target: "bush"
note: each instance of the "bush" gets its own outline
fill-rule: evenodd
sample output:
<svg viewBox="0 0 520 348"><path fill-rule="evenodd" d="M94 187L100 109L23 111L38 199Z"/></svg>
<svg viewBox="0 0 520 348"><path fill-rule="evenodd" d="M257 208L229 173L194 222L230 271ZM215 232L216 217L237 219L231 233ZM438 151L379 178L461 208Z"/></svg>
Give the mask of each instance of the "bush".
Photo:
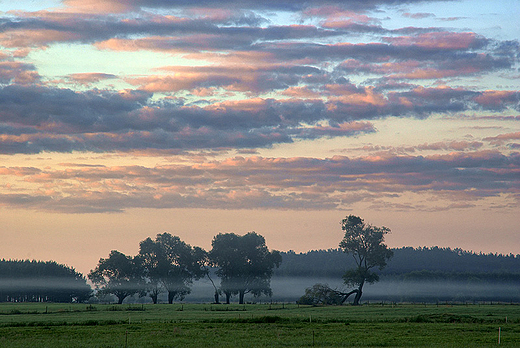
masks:
<svg viewBox="0 0 520 348"><path fill-rule="evenodd" d="M344 296L341 292L331 288L326 284L322 284L318 283L305 290L305 294L297 301L298 304L307 305L342 305Z"/></svg>

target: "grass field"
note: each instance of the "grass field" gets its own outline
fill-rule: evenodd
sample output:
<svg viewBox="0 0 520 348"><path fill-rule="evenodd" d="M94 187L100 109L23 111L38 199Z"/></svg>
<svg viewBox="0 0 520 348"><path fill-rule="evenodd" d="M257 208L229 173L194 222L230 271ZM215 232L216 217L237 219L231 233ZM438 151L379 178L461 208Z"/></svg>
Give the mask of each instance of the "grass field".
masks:
<svg viewBox="0 0 520 348"><path fill-rule="evenodd" d="M347 305L338 307L314 307L283 304L214 305L210 304L110 305L60 304L23 303L19 304L0 304L0 347L236 347L464 347L520 347L520 305L445 305L373 304L356 307Z"/></svg>

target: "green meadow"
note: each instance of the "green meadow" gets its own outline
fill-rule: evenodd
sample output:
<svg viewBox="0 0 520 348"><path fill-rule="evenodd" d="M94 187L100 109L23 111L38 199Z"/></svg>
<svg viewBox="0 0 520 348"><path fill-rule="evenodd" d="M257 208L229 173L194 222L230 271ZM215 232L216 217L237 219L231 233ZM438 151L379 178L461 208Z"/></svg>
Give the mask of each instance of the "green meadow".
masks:
<svg viewBox="0 0 520 348"><path fill-rule="evenodd" d="M211 304L107 305L21 303L2 303L0 307L0 347L236 347L453 347L518 347L520 343L520 306L512 304L490 305L453 305L371 304L354 307L349 305L321 307L301 306L294 304L272 304L218 305Z"/></svg>

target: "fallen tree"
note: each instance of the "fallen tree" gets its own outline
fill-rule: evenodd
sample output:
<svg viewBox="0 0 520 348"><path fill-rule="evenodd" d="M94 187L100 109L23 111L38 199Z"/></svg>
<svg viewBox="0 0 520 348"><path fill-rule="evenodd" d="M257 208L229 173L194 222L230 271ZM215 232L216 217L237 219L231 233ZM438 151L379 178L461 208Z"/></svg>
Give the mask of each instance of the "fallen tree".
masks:
<svg viewBox="0 0 520 348"><path fill-rule="evenodd" d="M358 293L358 289L355 289L347 293L331 288L326 284L317 283L310 287L305 290L305 294L297 301L297 304L318 306L319 305L342 305L348 298L350 296Z"/></svg>

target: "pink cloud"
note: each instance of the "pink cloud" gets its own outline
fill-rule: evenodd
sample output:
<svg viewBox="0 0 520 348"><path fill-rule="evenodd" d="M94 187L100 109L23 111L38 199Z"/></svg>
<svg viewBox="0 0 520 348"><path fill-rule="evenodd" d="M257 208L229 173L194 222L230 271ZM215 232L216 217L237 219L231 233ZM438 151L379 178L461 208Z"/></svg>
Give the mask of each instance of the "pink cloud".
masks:
<svg viewBox="0 0 520 348"><path fill-rule="evenodd" d="M513 132L515 133L511 133L501 134L497 136L493 137L487 137L483 139L483 140L491 142L492 144L499 145L503 144L509 141L520 140L520 132Z"/></svg>
<svg viewBox="0 0 520 348"><path fill-rule="evenodd" d="M508 102L518 102L520 99L520 93L517 91L507 91L487 90L482 93L478 96L474 98L476 102L484 106L491 107L496 107Z"/></svg>
<svg viewBox="0 0 520 348"><path fill-rule="evenodd" d="M326 18L322 24L323 27L328 27L332 28L337 27L341 27L341 23L359 23L364 24L378 22L378 20L372 17L370 17L358 11L353 11L345 10L339 7L335 6L323 6L319 7L311 8L302 11L302 16L305 18L310 18L321 17Z"/></svg>
<svg viewBox="0 0 520 348"><path fill-rule="evenodd" d="M42 29L34 30L26 29L24 30L15 30L4 32L0 34L0 44L5 47L11 48L24 47L45 47L54 42L62 42L75 41L81 39L81 35L76 33L70 32L47 29Z"/></svg>
<svg viewBox="0 0 520 348"><path fill-rule="evenodd" d="M94 44L94 46L101 50L124 51L137 51L143 49L153 49L160 50L154 47L158 46L153 44L166 40L157 36L156 38L150 38L134 40L130 39L125 39L113 38L103 41Z"/></svg>
<svg viewBox="0 0 520 348"><path fill-rule="evenodd" d="M40 76L34 66L27 64L19 62L13 61L0 61L0 81L7 82L11 82L22 85L35 83L40 80Z"/></svg>
<svg viewBox="0 0 520 348"><path fill-rule="evenodd" d="M72 12L95 13L117 13L128 12L136 10L139 8L139 1L129 0L125 1L117 0L63 0L63 3L68 6L68 11Z"/></svg>
<svg viewBox="0 0 520 348"><path fill-rule="evenodd" d="M328 98L329 103L328 104L329 109L332 110L336 108L336 103L340 102L340 103L352 105L365 105L367 104L377 106L384 106L388 104L387 98L382 94L375 91L373 87L368 87L361 91L353 90L348 85L346 89L342 86L334 85L326 86L326 90L335 96Z"/></svg>
<svg viewBox="0 0 520 348"><path fill-rule="evenodd" d="M318 70L313 68L285 66L277 64L256 66L247 64L236 65L226 61L225 65L202 66L198 67L178 66L164 67L156 70L169 72L171 74L140 77L132 77L125 79L129 83L137 86L141 89L152 92L162 92L188 90L195 94L200 93L214 93L218 87L230 91L235 91L250 92L254 93L273 90L279 88L285 88L287 84L295 84L298 80L307 78L313 75L295 76L288 69L300 69L296 72L305 72L314 73Z"/></svg>
<svg viewBox="0 0 520 348"><path fill-rule="evenodd" d="M372 73L377 74L384 75L389 79L437 79L462 76L473 75L486 71L496 70L496 68L490 60L488 56L480 54L472 57L466 60L462 59L458 61L446 60L416 60L412 59L380 62L364 62L360 60L353 59L349 59L341 63L340 67L348 71Z"/></svg>
<svg viewBox="0 0 520 348"><path fill-rule="evenodd" d="M308 87L290 87L280 93L281 94L292 97L298 98L313 99L317 99L321 97L322 95L318 92L312 90Z"/></svg>
<svg viewBox="0 0 520 348"><path fill-rule="evenodd" d="M434 49L459 50L477 47L482 45L484 38L472 32L459 33L451 32L434 32L432 33L425 33L414 36L386 37L385 41L397 46L415 46Z"/></svg>
<svg viewBox="0 0 520 348"><path fill-rule="evenodd" d="M76 74L72 74L68 75L68 78L80 84L87 85L104 80L117 78L118 77L112 74L100 73L74 73Z"/></svg>

